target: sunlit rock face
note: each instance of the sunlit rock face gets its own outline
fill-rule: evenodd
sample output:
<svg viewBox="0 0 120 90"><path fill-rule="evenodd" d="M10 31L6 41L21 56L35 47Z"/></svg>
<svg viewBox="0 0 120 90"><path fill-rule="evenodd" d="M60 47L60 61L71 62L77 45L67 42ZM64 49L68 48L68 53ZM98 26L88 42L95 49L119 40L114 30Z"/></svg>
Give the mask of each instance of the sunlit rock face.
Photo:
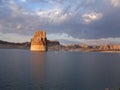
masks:
<svg viewBox="0 0 120 90"><path fill-rule="evenodd" d="M35 31L34 36L31 40L31 46L30 50L33 51L47 51L47 45L46 41L47 43L46 32L42 30L41 30L36 32Z"/></svg>
<svg viewBox="0 0 120 90"><path fill-rule="evenodd" d="M111 50L120 50L120 45L118 44L111 44L109 45L110 49Z"/></svg>
<svg viewBox="0 0 120 90"><path fill-rule="evenodd" d="M99 50L120 50L120 45L118 44L112 44L108 45L106 44L107 45L102 45L98 46L99 48Z"/></svg>

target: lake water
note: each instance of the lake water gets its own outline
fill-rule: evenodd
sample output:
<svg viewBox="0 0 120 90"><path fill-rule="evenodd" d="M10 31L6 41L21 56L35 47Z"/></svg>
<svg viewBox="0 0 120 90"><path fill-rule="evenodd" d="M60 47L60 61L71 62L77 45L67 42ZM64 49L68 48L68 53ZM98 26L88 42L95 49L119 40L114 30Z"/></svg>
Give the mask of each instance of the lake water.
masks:
<svg viewBox="0 0 120 90"><path fill-rule="evenodd" d="M120 53L106 53L88 52L90 53L82 52L76 52L58 51L38 52L32 52L28 50L7 49L0 49L0 90L119 90L120 86Z"/></svg>

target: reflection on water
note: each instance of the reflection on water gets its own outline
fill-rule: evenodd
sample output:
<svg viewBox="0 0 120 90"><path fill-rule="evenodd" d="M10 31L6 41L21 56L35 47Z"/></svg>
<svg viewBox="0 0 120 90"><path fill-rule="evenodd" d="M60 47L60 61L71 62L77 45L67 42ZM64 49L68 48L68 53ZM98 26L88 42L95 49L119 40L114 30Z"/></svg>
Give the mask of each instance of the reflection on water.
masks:
<svg viewBox="0 0 120 90"><path fill-rule="evenodd" d="M44 71L45 66L44 68L45 60L46 60L45 57L46 52L30 52L32 53L31 57L32 55L31 66L31 73L34 83L35 86L42 86L40 85L44 82L44 78L45 74L44 76L45 69Z"/></svg>

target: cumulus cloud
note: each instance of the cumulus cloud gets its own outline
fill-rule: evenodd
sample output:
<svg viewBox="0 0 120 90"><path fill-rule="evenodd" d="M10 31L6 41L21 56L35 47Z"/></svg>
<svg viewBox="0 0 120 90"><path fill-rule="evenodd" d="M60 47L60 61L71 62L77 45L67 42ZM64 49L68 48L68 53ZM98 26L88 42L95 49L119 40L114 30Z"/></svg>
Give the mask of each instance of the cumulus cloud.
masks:
<svg viewBox="0 0 120 90"><path fill-rule="evenodd" d="M16 27L16 29L20 29L22 27L21 24L18 24Z"/></svg>
<svg viewBox="0 0 120 90"><path fill-rule="evenodd" d="M42 19L44 20L42 21L48 21L50 23L55 24L59 24L67 20L71 15L71 13L63 13L61 9L59 8L57 9L52 10L40 11L36 11L36 15L37 15Z"/></svg>
<svg viewBox="0 0 120 90"><path fill-rule="evenodd" d="M111 4L115 7L120 7L120 0L111 0Z"/></svg>
<svg viewBox="0 0 120 90"><path fill-rule="evenodd" d="M98 20L102 18L102 13L99 13L94 12L90 13L86 13L82 15L83 19L84 22L87 23L91 23L93 21Z"/></svg>

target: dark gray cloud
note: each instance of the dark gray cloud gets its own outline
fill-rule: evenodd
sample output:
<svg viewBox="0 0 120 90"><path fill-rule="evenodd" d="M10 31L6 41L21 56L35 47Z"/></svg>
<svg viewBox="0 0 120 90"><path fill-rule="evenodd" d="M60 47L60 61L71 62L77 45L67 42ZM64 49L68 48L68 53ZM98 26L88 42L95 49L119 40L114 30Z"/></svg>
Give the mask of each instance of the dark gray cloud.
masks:
<svg viewBox="0 0 120 90"><path fill-rule="evenodd" d="M96 37L98 38L105 37L119 37L120 35L120 8L115 8L110 11L104 14L105 15L101 18L103 19L99 19L101 20L95 22L91 24L91 27L92 29L98 31L95 33L97 33Z"/></svg>

